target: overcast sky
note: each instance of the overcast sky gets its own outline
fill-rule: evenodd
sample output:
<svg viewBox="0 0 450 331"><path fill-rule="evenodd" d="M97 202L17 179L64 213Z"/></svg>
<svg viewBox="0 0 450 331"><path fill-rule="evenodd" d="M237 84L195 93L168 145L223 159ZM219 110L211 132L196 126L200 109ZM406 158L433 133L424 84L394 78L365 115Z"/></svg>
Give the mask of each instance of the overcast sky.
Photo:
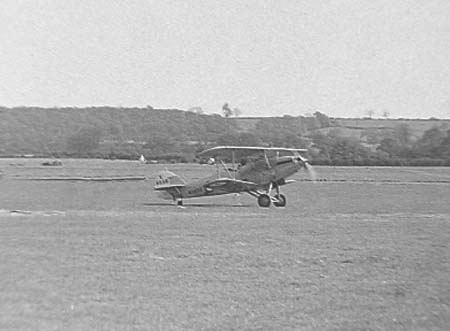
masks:
<svg viewBox="0 0 450 331"><path fill-rule="evenodd" d="M450 0L382 1L253 0L127 1L97 0L0 0L0 106L36 105L45 107L105 105L187 109L198 106L208 113L220 113L222 105L226 102L242 111L242 116L298 115L320 111L335 117L365 116L370 109L378 116L387 111L391 117L450 118Z"/></svg>

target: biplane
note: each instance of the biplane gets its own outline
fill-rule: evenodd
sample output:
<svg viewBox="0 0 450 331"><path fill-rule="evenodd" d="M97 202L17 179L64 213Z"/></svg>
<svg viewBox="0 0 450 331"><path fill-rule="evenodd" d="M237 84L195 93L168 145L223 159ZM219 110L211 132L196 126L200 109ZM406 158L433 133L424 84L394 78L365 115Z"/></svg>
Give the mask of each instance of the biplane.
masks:
<svg viewBox="0 0 450 331"><path fill-rule="evenodd" d="M215 173L207 177L190 182L186 182L173 172L166 170L160 172L157 176L154 188L158 193L160 198L173 200L179 206L183 206L183 199L238 193L246 193L256 198L259 207L268 207L272 204L277 207L285 207L287 202L286 196L280 192L280 187L295 182L287 178L304 168L313 175L312 168L305 157L300 154L308 151L304 149L245 146L220 146L205 150L198 155L203 158L209 158L209 164L215 164L216 168Z"/></svg>

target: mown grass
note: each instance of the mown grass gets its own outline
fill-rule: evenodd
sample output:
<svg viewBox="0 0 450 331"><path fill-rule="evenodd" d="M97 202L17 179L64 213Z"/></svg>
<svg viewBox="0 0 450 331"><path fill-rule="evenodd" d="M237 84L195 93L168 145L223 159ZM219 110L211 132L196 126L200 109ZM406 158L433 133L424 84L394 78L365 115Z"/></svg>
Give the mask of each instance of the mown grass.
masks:
<svg viewBox="0 0 450 331"><path fill-rule="evenodd" d="M1 218L1 311L0 328L82 329L299 329L303 328L328 329L445 329L449 323L448 260L448 218L443 216L399 215L372 216L368 215L338 215L297 217L273 211L249 214L245 212L228 214L224 210L198 213L192 210L167 210L163 212L72 212L57 216L10 216Z"/></svg>
<svg viewBox="0 0 450 331"><path fill-rule="evenodd" d="M448 175L440 169L417 169L397 175L389 170L365 169L319 168L321 177L376 179L377 181L300 183L287 186L288 206L283 209L259 209L251 196L227 197L187 202L184 210L156 201L149 182L91 183L39 182L6 178L0 182L0 275L0 329L48 329L237 330L287 330L310 329L343 330L446 330L450 322L450 270L449 185L437 182L417 183L412 176L442 179ZM192 178L202 175L202 168L185 166L176 170ZM385 178L401 179L400 183L382 183ZM118 173L123 172L122 165L114 165ZM11 213L14 208L27 212ZM139 175L142 168L130 172Z"/></svg>

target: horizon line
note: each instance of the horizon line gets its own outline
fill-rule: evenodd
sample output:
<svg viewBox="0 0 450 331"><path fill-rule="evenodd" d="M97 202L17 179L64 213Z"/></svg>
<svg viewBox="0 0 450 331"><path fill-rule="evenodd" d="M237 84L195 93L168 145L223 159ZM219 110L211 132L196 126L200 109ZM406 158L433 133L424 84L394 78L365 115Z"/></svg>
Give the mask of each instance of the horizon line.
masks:
<svg viewBox="0 0 450 331"><path fill-rule="evenodd" d="M125 109L134 109L143 110L147 109L156 110L169 110L195 113L197 112L190 110L194 107L188 109L172 108L156 108L150 105L144 106L131 106L109 105L77 106L53 106L49 107L45 106L30 105L12 106L4 106L0 105L0 109L8 109L12 110L17 109L28 109L32 108L45 109L83 109L102 108ZM430 121L434 120L439 121L449 121L450 117L446 118L437 117L431 116L427 118L421 117L371 117L367 116L359 117L353 117L331 116L323 112L319 112L332 119L377 120L425 120ZM263 118L301 117L314 117L314 113L303 114L293 115L289 114L277 115L261 115L239 116L233 116L228 118L252 119ZM213 113L203 112L196 114L201 115L218 115L224 117L219 112Z"/></svg>

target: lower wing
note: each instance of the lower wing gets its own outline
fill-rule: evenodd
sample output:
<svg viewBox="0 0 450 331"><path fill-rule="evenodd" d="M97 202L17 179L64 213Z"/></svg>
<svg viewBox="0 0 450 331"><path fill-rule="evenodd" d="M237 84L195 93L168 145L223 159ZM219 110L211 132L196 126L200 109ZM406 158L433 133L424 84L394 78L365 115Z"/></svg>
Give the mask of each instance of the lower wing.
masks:
<svg viewBox="0 0 450 331"><path fill-rule="evenodd" d="M256 189L257 185L252 182L240 180L229 178L219 178L204 185L206 191L209 192L218 191L231 193L235 193L244 192Z"/></svg>

